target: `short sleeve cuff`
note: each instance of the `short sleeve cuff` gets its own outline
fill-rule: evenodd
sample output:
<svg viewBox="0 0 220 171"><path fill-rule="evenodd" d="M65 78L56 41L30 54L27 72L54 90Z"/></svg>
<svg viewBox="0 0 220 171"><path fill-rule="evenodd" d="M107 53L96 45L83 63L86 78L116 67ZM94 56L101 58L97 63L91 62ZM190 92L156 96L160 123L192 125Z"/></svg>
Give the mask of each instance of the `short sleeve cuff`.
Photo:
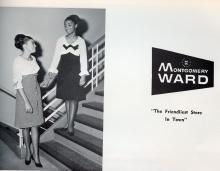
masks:
<svg viewBox="0 0 220 171"><path fill-rule="evenodd" d="M87 71L82 71L78 74L80 75L78 76L89 75L89 72Z"/></svg>
<svg viewBox="0 0 220 171"><path fill-rule="evenodd" d="M15 90L20 89L24 88L23 87L21 83L18 82L14 84L14 88Z"/></svg>
<svg viewBox="0 0 220 171"><path fill-rule="evenodd" d="M57 71L59 70L50 68L49 67L48 72L51 72L57 74L59 72Z"/></svg>

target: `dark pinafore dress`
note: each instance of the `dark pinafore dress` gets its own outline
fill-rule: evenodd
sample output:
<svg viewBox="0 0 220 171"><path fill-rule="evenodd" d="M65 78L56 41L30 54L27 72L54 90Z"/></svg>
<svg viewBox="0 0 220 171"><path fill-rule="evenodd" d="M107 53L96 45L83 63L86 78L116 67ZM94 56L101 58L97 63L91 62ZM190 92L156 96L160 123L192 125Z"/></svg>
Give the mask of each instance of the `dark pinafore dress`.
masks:
<svg viewBox="0 0 220 171"><path fill-rule="evenodd" d="M79 85L80 77L79 75L80 71L80 55L78 56L73 54L69 52L70 53L65 54L61 54L61 56L57 69L58 69L57 84L56 97L65 100L74 100L78 101L83 100L86 98L86 95L84 87ZM79 45L73 46L71 45L67 46L63 45L65 49L72 48L76 51L79 47Z"/></svg>

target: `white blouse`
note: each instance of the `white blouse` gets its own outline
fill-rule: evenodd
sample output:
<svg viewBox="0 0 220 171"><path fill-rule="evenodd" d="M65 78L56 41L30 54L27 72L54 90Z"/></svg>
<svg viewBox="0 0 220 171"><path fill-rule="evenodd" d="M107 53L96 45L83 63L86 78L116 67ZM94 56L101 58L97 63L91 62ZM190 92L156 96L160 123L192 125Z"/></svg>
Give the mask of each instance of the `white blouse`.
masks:
<svg viewBox="0 0 220 171"><path fill-rule="evenodd" d="M19 89L23 88L22 83L22 76L33 74L36 74L39 70L40 68L36 61L35 57L31 56L32 60L27 60L20 56L17 56L14 61L13 66L13 79L14 87L15 89Z"/></svg>
<svg viewBox="0 0 220 171"><path fill-rule="evenodd" d="M57 67L59 63L62 54L64 54L71 53L77 56L80 56L80 70L81 70L79 74L80 76L85 75L89 75L89 73L87 69L87 52L86 45L84 39L82 39L79 35L76 40L76 41L71 44L69 44L66 40L65 36L61 36L63 37L59 38L56 44L56 46L54 56L52 62L48 71L54 73L58 73ZM69 45L76 46L80 47L75 50L73 48L69 48L65 49L64 46L71 46Z"/></svg>

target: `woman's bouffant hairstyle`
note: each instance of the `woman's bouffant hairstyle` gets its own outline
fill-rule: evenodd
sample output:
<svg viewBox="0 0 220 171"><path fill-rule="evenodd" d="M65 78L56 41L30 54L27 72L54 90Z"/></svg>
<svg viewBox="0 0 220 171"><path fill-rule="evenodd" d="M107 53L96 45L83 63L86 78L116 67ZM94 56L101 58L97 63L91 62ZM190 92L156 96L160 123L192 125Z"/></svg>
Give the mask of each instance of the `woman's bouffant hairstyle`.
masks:
<svg viewBox="0 0 220 171"><path fill-rule="evenodd" d="M80 19L78 15L71 15L67 17L64 21L64 22L68 20L70 20L76 24L78 24L80 21Z"/></svg>
<svg viewBox="0 0 220 171"><path fill-rule="evenodd" d="M15 43L15 47L23 51L24 49L23 50L23 46L28 40L33 39L29 36L27 36L23 34L17 34L14 39Z"/></svg>

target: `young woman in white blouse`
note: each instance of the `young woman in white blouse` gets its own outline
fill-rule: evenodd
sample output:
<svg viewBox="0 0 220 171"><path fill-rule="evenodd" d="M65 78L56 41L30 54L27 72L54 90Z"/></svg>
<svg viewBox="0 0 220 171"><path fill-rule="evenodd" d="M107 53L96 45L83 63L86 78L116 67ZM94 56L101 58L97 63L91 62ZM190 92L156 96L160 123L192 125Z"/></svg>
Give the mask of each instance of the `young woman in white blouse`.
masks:
<svg viewBox="0 0 220 171"><path fill-rule="evenodd" d="M85 91L83 87L86 81L86 76L89 75L87 68L87 50L86 45L84 39L76 35L76 30L78 23L81 19L76 15L69 15L64 21L64 27L67 34L59 38L56 44L55 53L50 67L49 72L45 80L41 85L41 87L48 87L52 80L57 76L57 88L56 97L64 100L66 108L67 116L67 130L70 135L74 135L74 121L78 107L78 102L85 99Z"/></svg>
<svg viewBox="0 0 220 171"><path fill-rule="evenodd" d="M39 139L38 126L42 124L44 121L42 110L41 94L39 85L37 81L37 74L40 68L37 63L35 58L31 54L35 52L36 46L34 40L30 37L23 34L19 34L15 36L15 47L21 51L21 54L16 57L13 64L13 77L14 87L17 91L16 92L16 105L15 122L15 126L23 130L23 136L26 149L25 164L28 165L31 163L31 159L33 159L37 167L42 167L39 157L39 147L38 149ZM33 155L31 152L30 147L31 141L33 146ZM31 136L30 134L31 131Z"/></svg>

